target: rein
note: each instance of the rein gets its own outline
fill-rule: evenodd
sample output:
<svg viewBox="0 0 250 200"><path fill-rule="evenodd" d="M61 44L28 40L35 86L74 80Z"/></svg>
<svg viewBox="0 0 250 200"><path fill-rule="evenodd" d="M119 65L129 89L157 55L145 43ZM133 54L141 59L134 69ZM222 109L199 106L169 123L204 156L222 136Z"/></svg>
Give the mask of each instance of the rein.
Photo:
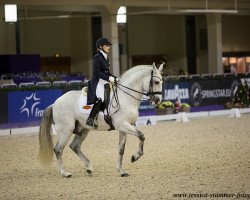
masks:
<svg viewBox="0 0 250 200"><path fill-rule="evenodd" d="M147 93L145 92L140 92L138 91L123 85L118 83L116 83L116 87L118 88L125 93L130 96L139 101L146 101L149 99L139 99L135 97L128 92L124 90L121 88L122 87L123 87L129 90L137 93L142 94L146 96L150 96L149 95L148 91ZM122 86L120 87L118 86Z"/></svg>
<svg viewBox="0 0 250 200"><path fill-rule="evenodd" d="M158 91L154 92L153 89L153 78L156 77L160 79L161 80L158 76L154 76L153 73L153 69L151 72L151 76L149 86L149 91L147 92L141 92L133 89L124 85L120 84L117 82L116 81L114 85L117 87L112 87L113 93L114 94L112 98L112 99L115 98L116 106L114 106L112 105L113 108L117 108L118 106L118 109L114 112L111 114L115 114L120 108L119 100L118 97L117 92L117 88L119 89L128 95L137 100L141 102L147 101L152 99L151 98L156 94L162 94L162 91ZM149 99L139 99L134 96L128 92L122 89L121 87L125 88L133 92L144 95L150 97Z"/></svg>
<svg viewBox="0 0 250 200"><path fill-rule="evenodd" d="M116 87L123 91L123 92L127 94L135 99L137 99L139 101L145 101L149 99L142 99L142 100L137 98L125 91L121 88L122 87L124 87L125 88L129 90L143 95L152 97L153 95L158 94L162 94L162 91L160 91L154 92L153 89L153 78L156 77L160 79L158 76L153 76L153 69L151 72L151 77L149 87L149 91L147 92L141 92L128 87L124 85L120 84L116 82L115 85L116 83ZM119 87L117 87L119 86L117 85L122 86L121 87Z"/></svg>

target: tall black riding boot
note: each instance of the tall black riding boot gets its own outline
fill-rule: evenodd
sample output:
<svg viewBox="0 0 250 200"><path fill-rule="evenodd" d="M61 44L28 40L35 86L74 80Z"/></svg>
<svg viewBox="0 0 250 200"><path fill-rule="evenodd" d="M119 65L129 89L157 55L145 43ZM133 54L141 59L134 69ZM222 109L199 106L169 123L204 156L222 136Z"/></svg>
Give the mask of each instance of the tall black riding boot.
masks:
<svg viewBox="0 0 250 200"><path fill-rule="evenodd" d="M104 109L108 110L107 111L107 115L104 115L104 119L105 121L110 127L109 131L111 130L115 130L115 127L113 125L111 116L109 114L109 110L108 108L110 100L110 87L109 83L108 83L104 85L105 92L104 93Z"/></svg>
<svg viewBox="0 0 250 200"><path fill-rule="evenodd" d="M104 86L104 107L107 111L108 110L108 106L110 101L110 87L109 83L106 83Z"/></svg>
<svg viewBox="0 0 250 200"><path fill-rule="evenodd" d="M95 122L96 115L99 113L102 103L102 100L100 99L96 99L90 114L86 122L86 126L87 125L95 129L99 128L98 127L98 126Z"/></svg>

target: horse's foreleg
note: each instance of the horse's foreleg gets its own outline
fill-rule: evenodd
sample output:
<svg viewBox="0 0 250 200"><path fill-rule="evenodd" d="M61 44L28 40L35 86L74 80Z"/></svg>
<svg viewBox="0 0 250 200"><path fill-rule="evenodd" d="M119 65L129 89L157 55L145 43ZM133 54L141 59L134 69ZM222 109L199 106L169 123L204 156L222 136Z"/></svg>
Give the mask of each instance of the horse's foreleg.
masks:
<svg viewBox="0 0 250 200"><path fill-rule="evenodd" d="M80 159L84 162L86 170L90 175L94 170L90 161L82 152L81 149L81 145L83 141L84 141L88 134L88 130L86 129L82 129L81 132L76 134L71 144L70 143L70 148L77 154Z"/></svg>
<svg viewBox="0 0 250 200"><path fill-rule="evenodd" d="M68 178L72 176L72 174L67 172L66 170L65 172L64 165L62 159L62 157L63 151L71 135L72 134L70 130L67 131L63 130L65 131L61 131L61 134L55 147L54 150L58 163L60 172L62 176Z"/></svg>
<svg viewBox="0 0 250 200"><path fill-rule="evenodd" d="M138 160L143 154L144 141L145 139L144 134L138 130L133 126L127 122L124 122L122 126L121 126L119 130L125 133L129 134L134 135L139 138L140 142L139 143L139 147L137 151L131 158L131 162L134 162Z"/></svg>
<svg viewBox="0 0 250 200"><path fill-rule="evenodd" d="M117 170L121 175L123 177L129 176L129 174L125 172L126 171L122 168L123 154L124 156L125 147L127 136L128 135L120 131L119 136L119 153L117 162L116 167Z"/></svg>

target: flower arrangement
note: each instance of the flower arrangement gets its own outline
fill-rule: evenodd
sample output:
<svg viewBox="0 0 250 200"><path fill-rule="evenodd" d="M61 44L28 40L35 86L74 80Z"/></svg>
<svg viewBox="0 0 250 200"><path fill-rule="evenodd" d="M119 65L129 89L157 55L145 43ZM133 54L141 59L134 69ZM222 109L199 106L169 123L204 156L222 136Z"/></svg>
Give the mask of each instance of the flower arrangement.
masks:
<svg viewBox="0 0 250 200"><path fill-rule="evenodd" d="M161 104L157 107L160 109L164 109L168 107L172 107L173 109L174 105L171 101L165 101L161 102Z"/></svg>
<svg viewBox="0 0 250 200"><path fill-rule="evenodd" d="M232 101L227 103L226 103L225 107L228 109L235 108L248 108L250 105L250 100L249 102L250 97L250 93L249 88L246 82L244 86L243 84L239 85L239 86L234 96Z"/></svg>
<svg viewBox="0 0 250 200"><path fill-rule="evenodd" d="M190 112L190 108L189 104L185 103L181 103L180 100L177 99L175 103L174 103L170 101L164 101L157 107L156 111L158 115L169 114L171 114L181 112Z"/></svg>
<svg viewBox="0 0 250 200"><path fill-rule="evenodd" d="M182 103L181 106L180 112L190 112L190 105L186 103Z"/></svg>
<svg viewBox="0 0 250 200"><path fill-rule="evenodd" d="M173 114L175 109L174 106L174 104L170 101L163 101L158 107L157 105L156 111L157 115L160 115Z"/></svg>

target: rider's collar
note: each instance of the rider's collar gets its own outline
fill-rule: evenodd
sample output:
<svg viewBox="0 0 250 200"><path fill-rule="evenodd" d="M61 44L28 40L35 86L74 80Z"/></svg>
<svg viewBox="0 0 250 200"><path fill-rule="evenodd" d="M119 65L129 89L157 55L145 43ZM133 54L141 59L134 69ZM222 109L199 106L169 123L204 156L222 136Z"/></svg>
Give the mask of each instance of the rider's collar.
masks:
<svg viewBox="0 0 250 200"><path fill-rule="evenodd" d="M106 53L102 50L100 50L100 51L107 61L107 53Z"/></svg>

